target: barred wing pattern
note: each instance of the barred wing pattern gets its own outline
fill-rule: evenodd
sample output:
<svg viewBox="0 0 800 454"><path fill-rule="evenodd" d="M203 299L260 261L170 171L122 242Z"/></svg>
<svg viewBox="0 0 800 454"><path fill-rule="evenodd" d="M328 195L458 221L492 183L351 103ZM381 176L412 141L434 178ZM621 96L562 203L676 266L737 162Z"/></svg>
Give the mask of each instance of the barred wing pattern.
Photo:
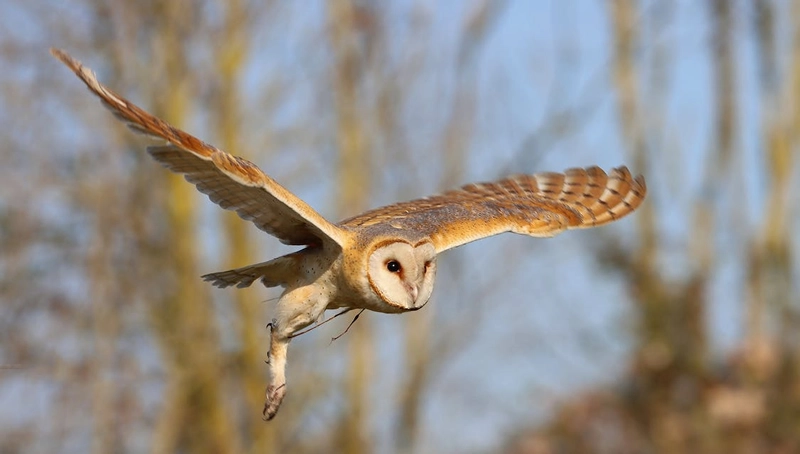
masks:
<svg viewBox="0 0 800 454"><path fill-rule="evenodd" d="M276 237L284 243L292 245L307 245L328 242L341 246L344 239L341 230L326 220L308 205L265 174L253 163L220 150L148 113L100 83L93 72L61 50L51 48L51 54L71 69L118 119L122 120L134 131L165 140L170 144L163 146L148 147L148 152L153 158L174 172L184 174L185 179L194 185L211 200L223 208L234 211L242 218L252 222L260 229Z"/></svg>
<svg viewBox="0 0 800 454"><path fill-rule="evenodd" d="M506 232L510 232L539 237L551 237L567 229L596 227L620 219L635 210L646 196L646 185L642 176L633 178L625 166L611 170L609 176L598 167L568 169L563 173L548 172L531 175L517 175L496 182L471 184L436 196L395 204L369 211L344 221L339 225L351 228L378 229L388 226L392 228L415 231L432 239L438 253L482 238Z"/></svg>

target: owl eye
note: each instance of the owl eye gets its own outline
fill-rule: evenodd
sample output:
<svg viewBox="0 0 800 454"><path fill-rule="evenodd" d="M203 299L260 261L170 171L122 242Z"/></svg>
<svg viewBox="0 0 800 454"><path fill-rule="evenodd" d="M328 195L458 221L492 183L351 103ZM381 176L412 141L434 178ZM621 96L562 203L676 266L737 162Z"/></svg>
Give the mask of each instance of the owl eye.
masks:
<svg viewBox="0 0 800 454"><path fill-rule="evenodd" d="M391 260L386 263L386 266L387 270L393 273L397 273L401 270L401 266L399 262L395 260Z"/></svg>

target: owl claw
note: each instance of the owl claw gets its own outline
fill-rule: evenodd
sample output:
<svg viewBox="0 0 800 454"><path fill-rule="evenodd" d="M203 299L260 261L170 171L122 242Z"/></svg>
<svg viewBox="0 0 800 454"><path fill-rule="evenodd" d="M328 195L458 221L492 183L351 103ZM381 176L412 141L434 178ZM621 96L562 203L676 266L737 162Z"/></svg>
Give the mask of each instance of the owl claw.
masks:
<svg viewBox="0 0 800 454"><path fill-rule="evenodd" d="M265 402L262 414L265 421L272 420L276 414L286 393L285 383L277 387L271 385L267 387Z"/></svg>

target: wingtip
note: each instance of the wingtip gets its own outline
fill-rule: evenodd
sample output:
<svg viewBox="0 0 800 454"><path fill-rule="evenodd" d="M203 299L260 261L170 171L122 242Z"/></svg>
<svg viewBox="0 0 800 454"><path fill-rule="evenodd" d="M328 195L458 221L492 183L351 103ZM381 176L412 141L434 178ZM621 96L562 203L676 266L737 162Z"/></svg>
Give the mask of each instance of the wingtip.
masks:
<svg viewBox="0 0 800 454"><path fill-rule="evenodd" d="M75 70L81 66L80 62L71 57L66 51L53 47L50 48L50 53L53 57L57 59L72 69Z"/></svg>
<svg viewBox="0 0 800 454"><path fill-rule="evenodd" d="M612 168L611 172L609 173L614 174L619 174L621 178L627 180L632 179L632 177L629 169L626 165L622 165L617 167Z"/></svg>
<svg viewBox="0 0 800 454"><path fill-rule="evenodd" d="M60 61L71 70L88 85L95 91L102 90L93 71L89 68L85 67L82 63L71 56L64 50L53 47L51 47L50 52L52 56Z"/></svg>
<svg viewBox="0 0 800 454"><path fill-rule="evenodd" d="M212 273L201 276L202 281L209 282L213 286L222 289L229 287L231 285L218 277L218 273Z"/></svg>
<svg viewBox="0 0 800 454"><path fill-rule="evenodd" d="M640 188L645 193L647 188L644 176L640 174L633 177L629 170L627 166L623 165L613 169L613 172L618 172L622 174L626 178L624 179L633 180Z"/></svg>
<svg viewBox="0 0 800 454"><path fill-rule="evenodd" d="M646 182L644 176L640 174L635 177L634 181L640 186L642 195L646 194L647 190L647 187Z"/></svg>

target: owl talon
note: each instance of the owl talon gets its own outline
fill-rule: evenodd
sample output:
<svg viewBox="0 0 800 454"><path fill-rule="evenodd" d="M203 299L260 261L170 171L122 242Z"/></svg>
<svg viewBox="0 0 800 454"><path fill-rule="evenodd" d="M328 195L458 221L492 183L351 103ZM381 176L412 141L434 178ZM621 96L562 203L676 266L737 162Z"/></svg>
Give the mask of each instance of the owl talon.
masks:
<svg viewBox="0 0 800 454"><path fill-rule="evenodd" d="M272 356L271 352L272 351L268 350L266 356L265 364L269 365L271 364Z"/></svg>
<svg viewBox="0 0 800 454"><path fill-rule="evenodd" d="M286 393L286 388L285 383L277 387L271 385L267 387L264 407L262 412L263 418L266 421L272 420L276 414Z"/></svg>

